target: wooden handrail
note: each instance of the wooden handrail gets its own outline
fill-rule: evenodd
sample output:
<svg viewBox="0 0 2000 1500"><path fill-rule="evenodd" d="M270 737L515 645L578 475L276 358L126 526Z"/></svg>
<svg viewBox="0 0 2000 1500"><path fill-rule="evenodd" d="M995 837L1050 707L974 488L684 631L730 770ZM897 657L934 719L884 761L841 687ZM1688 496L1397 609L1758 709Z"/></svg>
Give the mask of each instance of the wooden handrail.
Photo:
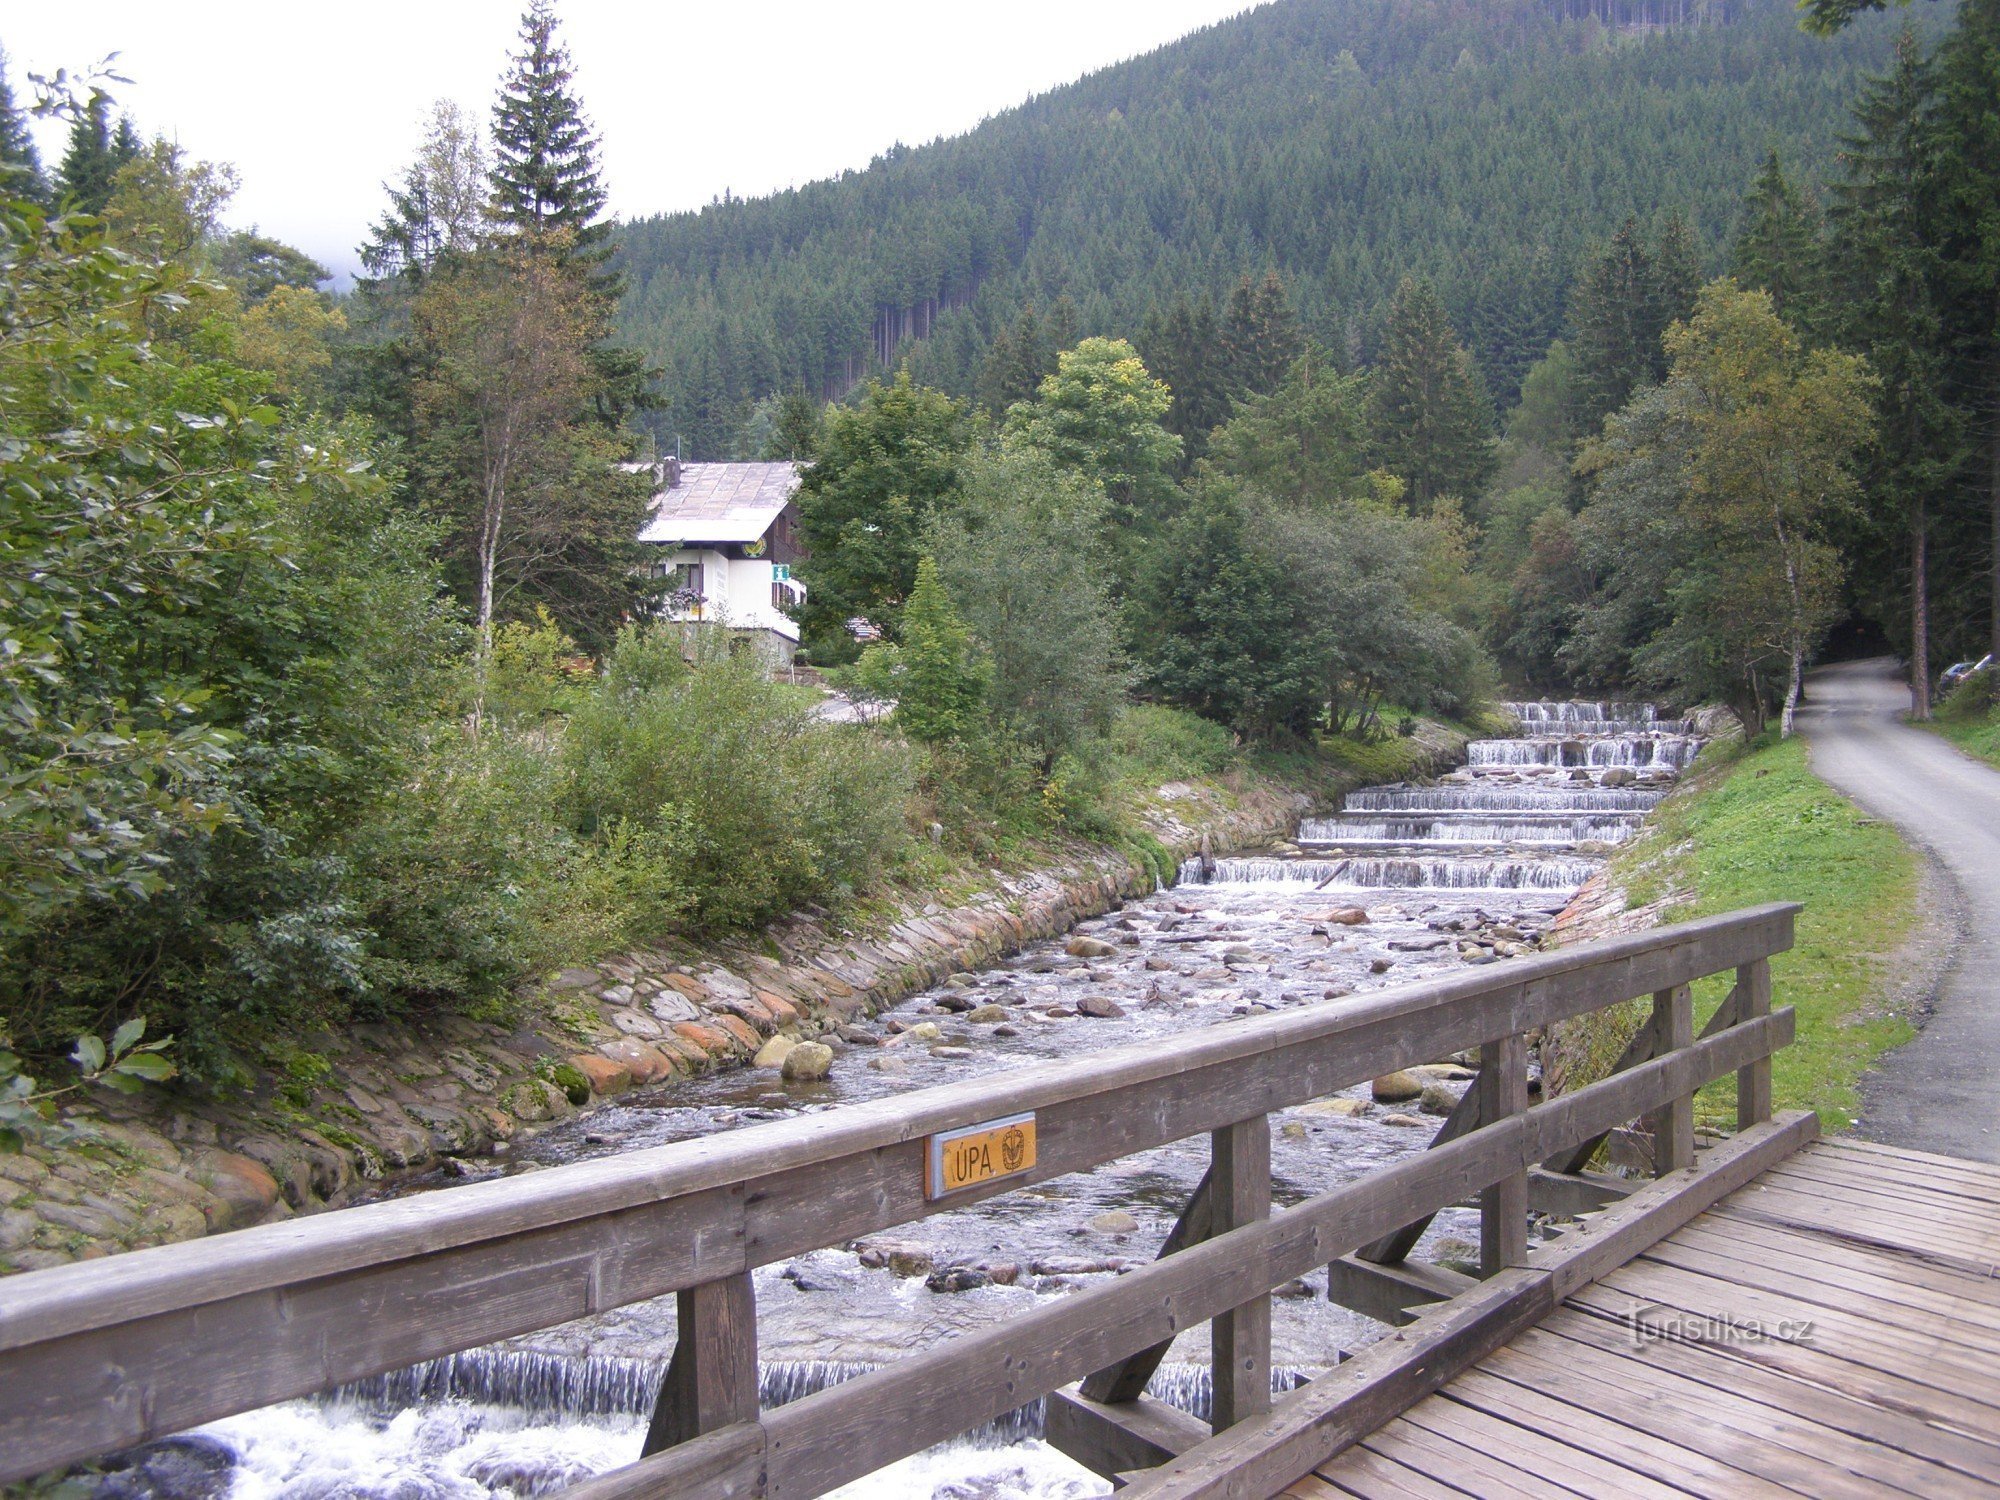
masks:
<svg viewBox="0 0 2000 1500"><path fill-rule="evenodd" d="M1761 907L1200 1031L1168 1054L1150 1045L1126 1047L707 1138L0 1280L0 1481L15 1479L216 1418L662 1294L717 1286L763 1265L1204 1132L1214 1132L1465 1047L1497 1045L1549 1023L1763 961L1790 946L1795 905ZM1184 1321L1239 1308L1305 1270L1577 1144L1556 1126L1582 1120L1599 1130L1663 1107L1707 1078L1693 1073L1722 1057L1754 1080L1791 1033L1789 1012L1758 1017L1573 1096L1495 1121L1353 1187L1412 1172L1426 1199L1398 1198L1354 1241L1348 1204L1337 1235L1309 1234L1312 1258L1255 1287L1249 1282L1294 1260L1276 1254L1312 1203L1231 1230L1102 1290L1195 1277L1227 1246L1247 1265L1215 1280L1233 1300L1210 1305L1213 1289L1184 1304ZM934 1202L924 1192L928 1137L1026 1112L1037 1119L1038 1159L1026 1172ZM800 1424L872 1376L765 1415L756 1464L772 1466L772 1494L818 1494L797 1464ZM1449 1176L1453 1163L1502 1161L1505 1169L1477 1182ZM1013 1406L1091 1371L1066 1365L1055 1385L1010 1391ZM1104 1364L1159 1340L1157 1327L1140 1343L1104 1354ZM1090 1293L1063 1299L1064 1317L1087 1306ZM680 1450L647 1460L649 1473Z"/></svg>

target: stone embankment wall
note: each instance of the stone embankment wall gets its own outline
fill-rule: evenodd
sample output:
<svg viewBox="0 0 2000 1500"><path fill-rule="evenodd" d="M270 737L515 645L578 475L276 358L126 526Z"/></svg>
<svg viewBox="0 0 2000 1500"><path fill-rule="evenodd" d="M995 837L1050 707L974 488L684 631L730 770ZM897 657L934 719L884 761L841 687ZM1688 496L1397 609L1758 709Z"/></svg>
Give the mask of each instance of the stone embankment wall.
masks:
<svg viewBox="0 0 2000 1500"><path fill-rule="evenodd" d="M1620 876L1620 861L1614 859L1586 882L1552 924L1551 937L1557 947L1649 930L1672 920L1672 914L1694 903L1697 893L1668 882L1662 894L1648 903L1634 904ZM1545 1085L1552 1094L1579 1087L1605 1075L1637 1024L1645 1006L1638 1001L1550 1028L1539 1048ZM1742 738L1742 724L1729 709L1712 706L1694 710L1695 731L1705 739L1726 741ZM1696 796L1713 784L1713 775L1700 772L1681 781L1669 799ZM1669 859L1673 851L1664 849L1654 858Z"/></svg>
<svg viewBox="0 0 2000 1500"><path fill-rule="evenodd" d="M23 1270L231 1229L348 1203L394 1174L506 1151L508 1139L635 1087L654 1086L746 1063L773 1035L831 1040L843 1023L880 1010L961 970L982 966L1154 888L1152 871L1109 849L1080 847L1067 863L987 880L977 892L952 903L912 897L868 922L803 911L743 943L649 947L561 973L523 1008L530 1020L513 1030L463 1017L353 1027L341 1038L315 1038L283 1074L261 1077L248 1097L199 1104L162 1095L97 1102L88 1142L0 1159L0 1272ZM1177 860L1207 845L1218 853L1288 837L1312 800L1297 791L1254 784L1242 790L1203 783L1160 787L1148 819L1150 830ZM1457 740L1428 747L1439 766L1463 753Z"/></svg>

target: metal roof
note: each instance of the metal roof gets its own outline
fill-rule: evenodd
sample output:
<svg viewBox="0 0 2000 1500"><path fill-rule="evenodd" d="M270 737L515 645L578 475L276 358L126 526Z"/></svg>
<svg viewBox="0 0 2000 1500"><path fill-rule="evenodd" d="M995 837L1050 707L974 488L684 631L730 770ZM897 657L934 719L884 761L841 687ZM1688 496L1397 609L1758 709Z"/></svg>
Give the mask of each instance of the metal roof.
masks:
<svg viewBox="0 0 2000 1500"><path fill-rule="evenodd" d="M749 543L765 535L799 486L799 466L791 462L686 463L680 466L678 483L653 495L649 516L637 539L643 543Z"/></svg>

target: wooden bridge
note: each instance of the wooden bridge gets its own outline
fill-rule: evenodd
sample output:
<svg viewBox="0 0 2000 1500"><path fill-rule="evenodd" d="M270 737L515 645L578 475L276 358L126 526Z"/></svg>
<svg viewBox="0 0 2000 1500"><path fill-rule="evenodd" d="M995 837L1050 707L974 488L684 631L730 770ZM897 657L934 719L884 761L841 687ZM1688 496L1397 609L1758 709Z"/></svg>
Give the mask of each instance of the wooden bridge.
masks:
<svg viewBox="0 0 2000 1500"><path fill-rule="evenodd" d="M582 1500L689 1495L804 1500L1042 1397L1051 1442L1150 1499L1335 1495L2000 1493L2000 1170L1856 1144L1818 1143L1812 1115L1771 1113L1770 1057L1793 1038L1793 1012L1772 1006L1768 958L1790 946L1795 907L1772 905L1204 1030L1171 1053L1130 1047L689 1142L0 1280L0 1481L28 1477L224 1416L671 1292L677 1295L677 1341L639 1461L573 1489ZM1155 1263L780 1407L759 1411L754 1268L1206 1132L1212 1164ZM1428 1150L1273 1214L1268 1114L1471 1046L1480 1049L1479 1078ZM1322 1266L1335 1299L1401 1327L1296 1392L1271 1396L1270 1293ZM1611 1077L1530 1107L1528 1034L1611 1004L1650 997L1650 1010ZM1212 1426L1141 1394L1175 1335L1209 1322L1215 1387ZM1480 1278L1405 1260L1434 1213L1471 1198L1481 1208ZM1603 1137L1637 1120L1650 1138L1657 1175L1643 1184L1585 1170ZM1704 1145L1694 1131L1694 1091L1735 1074L1738 1133ZM1691 984L1713 974L1735 985L1697 1036ZM1570 1229L1529 1246L1531 1205L1580 1216Z"/></svg>

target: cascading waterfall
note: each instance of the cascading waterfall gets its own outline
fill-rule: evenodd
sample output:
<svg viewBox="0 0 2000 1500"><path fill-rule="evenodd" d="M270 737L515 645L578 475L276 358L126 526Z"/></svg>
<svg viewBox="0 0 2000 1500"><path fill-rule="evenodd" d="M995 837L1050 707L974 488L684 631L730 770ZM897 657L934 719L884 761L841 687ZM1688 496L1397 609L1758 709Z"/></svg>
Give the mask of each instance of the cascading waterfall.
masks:
<svg viewBox="0 0 2000 1500"><path fill-rule="evenodd" d="M667 1360L481 1348L343 1386L318 1399L321 1406L391 1412L449 1401L517 1410L530 1416L575 1421L597 1418L643 1418L651 1412ZM835 1360L781 1360L760 1366L759 1404L766 1409L785 1405L874 1370L873 1364ZM1152 1376L1147 1393L1206 1421L1212 1407L1212 1375L1207 1365L1164 1364ZM963 1434L957 1441L983 1445L1008 1444L1042 1436L1045 1404L1039 1399ZM1273 1393L1288 1392L1311 1377L1308 1371L1278 1365L1273 1368Z"/></svg>
<svg viewBox="0 0 2000 1500"><path fill-rule="evenodd" d="M1578 888L1597 867L1589 860L1545 858L1362 858L1340 859L1235 857L1203 863L1194 859L1181 866L1180 881L1187 884L1306 883L1344 889L1518 889L1563 890Z"/></svg>
<svg viewBox="0 0 2000 1500"><path fill-rule="evenodd" d="M1594 785L1546 785L1500 786L1448 781L1439 785L1418 787L1399 784L1358 790L1347 795L1344 806L1349 813L1477 812L1486 814L1513 811L1558 814L1568 812L1624 811L1642 814L1654 807L1665 794L1665 787L1630 787L1610 788Z"/></svg>
<svg viewBox="0 0 2000 1500"><path fill-rule="evenodd" d="M1538 700L1506 704L1523 731L1518 736L1474 741L1467 747L1468 764L1433 786L1391 785L1354 791L1337 815L1303 820L1295 835L1304 852L1188 861L1178 877L1186 884L1303 884L1349 891L1376 889L1569 891L1581 886L1598 868L1590 848L1628 839L1701 747L1689 717L1662 718L1650 703Z"/></svg>
<svg viewBox="0 0 2000 1500"><path fill-rule="evenodd" d="M1639 813L1590 813L1564 818L1542 815L1504 816L1459 819L1430 817L1388 818L1347 815L1302 821L1297 836L1298 843L1353 845L1430 843L1453 844L1566 844L1618 842L1630 836L1641 818Z"/></svg>
<svg viewBox="0 0 2000 1500"><path fill-rule="evenodd" d="M1474 767L1628 768L1660 768L1678 772L1693 758L1697 743L1687 736L1617 736L1604 738L1547 740L1477 740L1468 745L1468 765Z"/></svg>

